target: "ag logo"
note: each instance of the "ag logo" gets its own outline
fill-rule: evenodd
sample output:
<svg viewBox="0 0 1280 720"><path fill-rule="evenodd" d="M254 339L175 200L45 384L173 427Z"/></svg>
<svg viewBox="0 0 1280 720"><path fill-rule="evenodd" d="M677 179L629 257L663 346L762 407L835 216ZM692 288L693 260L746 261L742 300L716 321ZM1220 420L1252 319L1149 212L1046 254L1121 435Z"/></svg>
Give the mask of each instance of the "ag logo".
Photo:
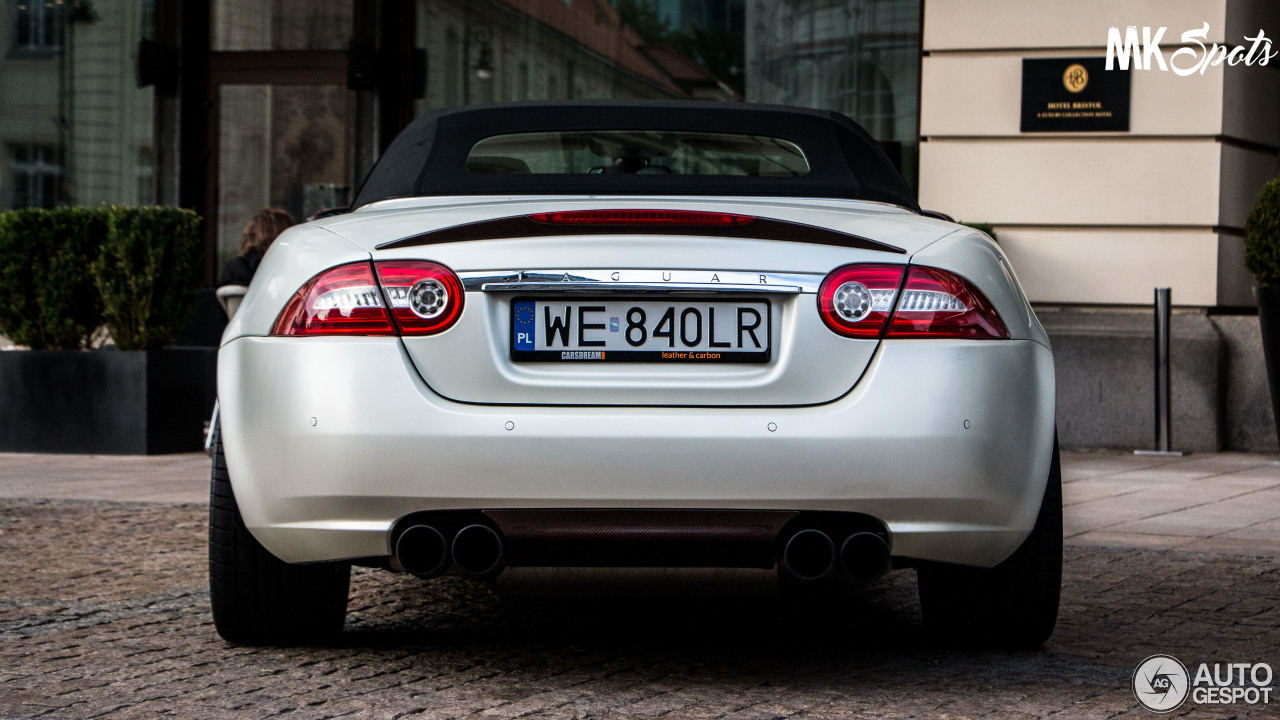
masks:
<svg viewBox="0 0 1280 720"><path fill-rule="evenodd" d="M1142 706L1154 712L1161 713L1169 712L1177 708L1185 701L1190 688L1189 675L1184 665L1173 656L1160 654L1149 657L1142 662L1135 671L1132 680L1132 685L1135 696Z"/></svg>
<svg viewBox="0 0 1280 720"><path fill-rule="evenodd" d="M1066 89L1072 93L1079 93L1088 85L1089 77L1087 70L1080 64L1076 63L1068 66L1063 75L1063 84Z"/></svg>

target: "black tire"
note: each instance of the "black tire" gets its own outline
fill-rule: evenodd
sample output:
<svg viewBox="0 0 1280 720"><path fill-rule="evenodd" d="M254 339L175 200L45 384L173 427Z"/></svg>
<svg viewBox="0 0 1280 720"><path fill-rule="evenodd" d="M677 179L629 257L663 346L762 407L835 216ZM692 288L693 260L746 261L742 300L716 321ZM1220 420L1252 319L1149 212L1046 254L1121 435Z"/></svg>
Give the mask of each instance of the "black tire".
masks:
<svg viewBox="0 0 1280 720"><path fill-rule="evenodd" d="M336 637L341 631L345 620L350 572L348 563L288 564L273 556L248 531L239 512L227 471L219 433L216 429L212 445L209 547L210 592L213 618L218 634L228 641L249 645L317 643Z"/></svg>
<svg viewBox="0 0 1280 720"><path fill-rule="evenodd" d="M992 647L1010 649L1033 649L1043 644L1052 633L1058 616L1063 556L1061 474L1058 446L1055 436L1052 460L1045 492L1036 522L1028 538L1007 560L989 569L939 563L921 563L917 569L921 607L926 629L931 636L944 643L972 647Z"/></svg>

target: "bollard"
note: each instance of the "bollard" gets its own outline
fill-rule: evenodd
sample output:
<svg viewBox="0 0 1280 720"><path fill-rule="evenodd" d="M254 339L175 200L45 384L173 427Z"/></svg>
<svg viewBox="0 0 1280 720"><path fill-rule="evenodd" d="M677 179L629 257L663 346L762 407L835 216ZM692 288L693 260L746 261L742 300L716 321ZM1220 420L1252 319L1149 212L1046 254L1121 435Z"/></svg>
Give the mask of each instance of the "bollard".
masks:
<svg viewBox="0 0 1280 720"><path fill-rule="evenodd" d="M1155 410L1155 450L1136 450L1134 454L1145 455L1184 456L1185 452L1172 450L1171 432L1172 418L1171 395L1171 363L1170 346L1171 324L1171 288L1155 288L1154 362L1155 388L1154 406Z"/></svg>
<svg viewBox="0 0 1280 720"><path fill-rule="evenodd" d="M1170 341L1171 302L1171 288L1155 288L1155 347L1154 351L1155 363L1155 407L1156 449L1168 453L1171 449L1171 434Z"/></svg>

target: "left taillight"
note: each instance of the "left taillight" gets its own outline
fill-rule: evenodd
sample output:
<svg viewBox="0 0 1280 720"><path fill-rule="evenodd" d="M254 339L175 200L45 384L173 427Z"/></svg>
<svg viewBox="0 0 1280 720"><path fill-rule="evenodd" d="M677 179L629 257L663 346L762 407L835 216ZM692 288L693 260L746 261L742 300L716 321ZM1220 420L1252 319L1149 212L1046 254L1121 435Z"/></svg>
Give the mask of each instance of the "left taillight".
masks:
<svg viewBox="0 0 1280 720"><path fill-rule="evenodd" d="M421 261L384 261L378 263L358 262L331 268L312 278L295 293L278 318L272 330L272 335L289 336L362 335L366 336L405 335L428 335L444 331L453 325L461 315L464 298L461 282L451 270L436 263ZM391 305L388 313L384 298Z"/></svg>
<svg viewBox="0 0 1280 720"><path fill-rule="evenodd" d="M367 261L335 267L318 274L300 288L286 306L275 323L272 334L284 336L350 335L395 335L395 330L384 308L381 293L375 282L371 266Z"/></svg>
<svg viewBox="0 0 1280 720"><path fill-rule="evenodd" d="M385 290L395 321L402 335L428 335L441 332L452 326L463 312L464 292L460 279L449 269L436 263L421 261L384 261L375 263L382 286Z"/></svg>

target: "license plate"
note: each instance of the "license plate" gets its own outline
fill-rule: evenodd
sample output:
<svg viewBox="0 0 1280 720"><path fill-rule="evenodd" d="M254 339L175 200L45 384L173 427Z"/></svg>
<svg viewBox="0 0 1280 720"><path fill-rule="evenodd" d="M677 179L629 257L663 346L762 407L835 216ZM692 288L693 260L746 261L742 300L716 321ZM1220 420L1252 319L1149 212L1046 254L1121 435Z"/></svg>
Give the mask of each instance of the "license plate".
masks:
<svg viewBox="0 0 1280 720"><path fill-rule="evenodd" d="M760 363L769 361L771 352L771 314L768 300L688 300L684 299L642 300L577 298L569 300L517 299L512 304L511 358L516 361L558 362Z"/></svg>

